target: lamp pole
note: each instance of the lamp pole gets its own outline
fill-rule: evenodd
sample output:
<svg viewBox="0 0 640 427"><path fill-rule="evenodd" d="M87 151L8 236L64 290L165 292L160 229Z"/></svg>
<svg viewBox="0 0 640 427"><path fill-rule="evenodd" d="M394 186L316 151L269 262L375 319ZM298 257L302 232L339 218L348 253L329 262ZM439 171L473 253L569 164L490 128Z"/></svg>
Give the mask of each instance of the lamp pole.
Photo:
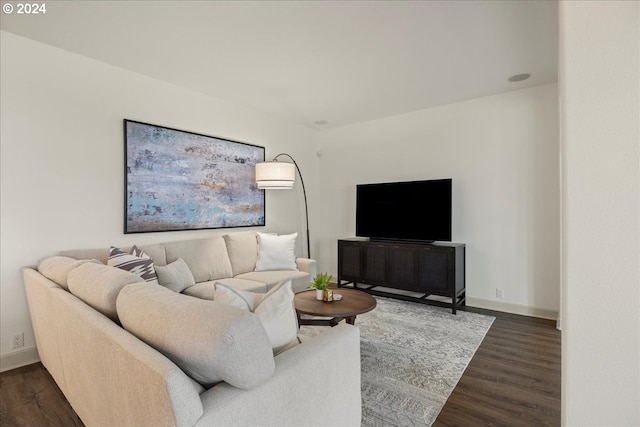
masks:
<svg viewBox="0 0 640 427"><path fill-rule="evenodd" d="M310 244L309 221L308 206L307 199L306 190L301 172L299 167L297 163L294 158L290 155L286 153L280 153L273 158L273 161L277 161L279 157L284 156L288 157L292 162L296 168L298 175L299 175L302 186L303 193L305 205L306 232L307 250L308 258L311 258L310 249Z"/></svg>

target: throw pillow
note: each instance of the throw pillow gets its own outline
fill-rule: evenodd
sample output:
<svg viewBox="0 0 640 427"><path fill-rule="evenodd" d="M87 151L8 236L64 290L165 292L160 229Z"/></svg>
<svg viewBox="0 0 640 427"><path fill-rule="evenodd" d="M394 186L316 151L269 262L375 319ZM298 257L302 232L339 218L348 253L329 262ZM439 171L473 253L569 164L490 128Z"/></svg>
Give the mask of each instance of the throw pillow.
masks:
<svg viewBox="0 0 640 427"><path fill-rule="evenodd" d="M131 253L127 253L118 248L111 246L108 261L108 266L116 267L142 277L145 281L157 283L157 276L154 267L153 260L140 249L134 245L131 250Z"/></svg>
<svg viewBox="0 0 640 427"><path fill-rule="evenodd" d="M156 272L159 284L168 288L176 292L180 292L189 287L195 285L195 280L187 264L182 258L178 258L177 260L165 266L155 266L155 272Z"/></svg>
<svg viewBox="0 0 640 427"><path fill-rule="evenodd" d="M297 270L295 252L294 254L297 233L286 235L274 235L258 232L258 256L255 271L286 270Z"/></svg>
<svg viewBox="0 0 640 427"><path fill-rule="evenodd" d="M293 300L294 296L291 280L279 283L266 293L262 294L240 290L217 282L215 284L214 301L221 302L253 313L257 315L266 331L275 354L279 352L297 338L298 328L298 322Z"/></svg>

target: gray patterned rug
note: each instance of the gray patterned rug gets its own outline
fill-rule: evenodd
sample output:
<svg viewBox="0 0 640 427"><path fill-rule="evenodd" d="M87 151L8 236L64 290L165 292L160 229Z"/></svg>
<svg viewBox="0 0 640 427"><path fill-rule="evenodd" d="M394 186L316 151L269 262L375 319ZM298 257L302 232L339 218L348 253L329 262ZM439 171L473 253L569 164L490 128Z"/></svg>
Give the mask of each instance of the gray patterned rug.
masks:
<svg viewBox="0 0 640 427"><path fill-rule="evenodd" d="M460 311L455 315L448 309L386 298L376 297L378 304L373 311L358 316L356 322L361 331L362 398L363 402L362 425L367 427L374 426L431 426L453 390L493 322L493 317ZM315 336L327 327L301 326L300 335Z"/></svg>

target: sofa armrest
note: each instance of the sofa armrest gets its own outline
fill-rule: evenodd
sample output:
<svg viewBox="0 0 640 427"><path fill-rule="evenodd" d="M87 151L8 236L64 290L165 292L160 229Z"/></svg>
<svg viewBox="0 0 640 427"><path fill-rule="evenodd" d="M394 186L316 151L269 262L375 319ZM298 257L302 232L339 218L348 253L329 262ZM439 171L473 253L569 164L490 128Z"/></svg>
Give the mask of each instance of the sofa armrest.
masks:
<svg viewBox="0 0 640 427"><path fill-rule="evenodd" d="M120 327L73 295L32 269L27 268L22 271L39 354L45 367L49 370L69 402L85 425L139 426L143 425L164 426L190 426L201 416L203 410L199 394L203 389L167 358Z"/></svg>
<svg viewBox="0 0 640 427"><path fill-rule="evenodd" d="M317 264L316 260L312 259L304 258L297 258L296 263L298 270L304 272L309 273L311 280L317 275Z"/></svg>
<svg viewBox="0 0 640 427"><path fill-rule="evenodd" d="M253 390L240 390L223 382L201 394L204 411L203 417L197 421L196 426L220 425L253 426L361 426L361 388L359 328L343 323L276 356L276 373L267 381Z"/></svg>

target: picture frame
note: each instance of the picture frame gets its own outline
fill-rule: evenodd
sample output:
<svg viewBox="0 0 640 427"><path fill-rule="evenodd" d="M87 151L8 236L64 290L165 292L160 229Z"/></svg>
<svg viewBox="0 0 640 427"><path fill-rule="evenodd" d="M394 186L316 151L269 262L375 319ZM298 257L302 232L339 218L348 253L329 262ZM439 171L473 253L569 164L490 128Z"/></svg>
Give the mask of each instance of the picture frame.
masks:
<svg viewBox="0 0 640 427"><path fill-rule="evenodd" d="M258 189L255 179L255 164L265 160L265 147L132 120L124 119L125 164L125 193L124 234L154 232L265 226L265 190Z"/></svg>

